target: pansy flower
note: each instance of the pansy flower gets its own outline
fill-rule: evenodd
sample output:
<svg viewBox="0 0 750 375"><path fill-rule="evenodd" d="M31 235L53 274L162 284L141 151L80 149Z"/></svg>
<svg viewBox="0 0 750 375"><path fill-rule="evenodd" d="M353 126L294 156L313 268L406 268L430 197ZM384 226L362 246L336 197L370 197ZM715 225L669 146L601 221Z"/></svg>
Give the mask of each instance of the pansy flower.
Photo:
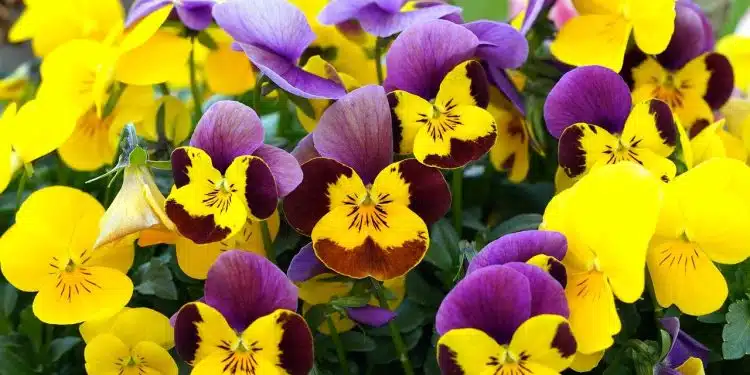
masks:
<svg viewBox="0 0 750 375"><path fill-rule="evenodd" d="M556 231L565 235L568 243L567 253L562 261L567 271L567 284L565 292L570 309L570 324L577 341L579 353L590 354L599 352L613 345L612 336L620 331L621 325L615 304L615 297L626 303L632 303L639 299L644 289L645 266L648 244L655 230L661 206L662 183L641 166L632 162L623 162L598 168L583 177L576 185L556 195L546 208L541 229Z"/></svg>
<svg viewBox="0 0 750 375"><path fill-rule="evenodd" d="M704 162L678 177L666 186L661 216L649 248L647 263L659 305L666 307L675 304L683 313L697 316L711 313L721 308L728 295L727 281L714 263L738 264L750 256L750 252L744 244L750 241L750 201L745 193L750 186L750 168L743 162L725 158L715 158Z"/></svg>
<svg viewBox="0 0 750 375"><path fill-rule="evenodd" d="M41 321L51 324L74 324L89 320L104 318L115 314L125 306L132 296L133 284L126 274L132 264L134 255L133 237L127 237L122 240L94 250L93 246L99 231L99 222L105 210L98 201L86 193L69 187L56 186L44 188L33 193L25 200L16 214L16 222L0 237L0 264L3 274L13 286L23 291L37 292L33 304L33 312Z"/></svg>
<svg viewBox="0 0 750 375"><path fill-rule="evenodd" d="M324 60L317 55L310 58L303 68L306 71L322 77L341 82L349 93L362 86L357 80L345 73L337 72L333 65ZM315 129L320 118L325 111L334 102L330 100L318 99L309 100L313 110L313 117L308 116L302 109L297 108L296 112L300 123L306 131L311 132Z"/></svg>
<svg viewBox="0 0 750 375"><path fill-rule="evenodd" d="M306 311L314 305L326 304L339 297L344 297L350 294L354 286L353 281L338 281L332 280L340 276L326 267L315 254L311 243L302 248L292 261L287 272L288 277L299 286L299 298L303 301L302 310ZM389 290L395 298L388 301L388 309L379 307L379 301L373 295L365 306L345 308L345 313L337 312L330 314L337 332L343 332L351 330L357 323L377 327L384 325L397 316L393 311L401 304L405 296L405 276L384 281L383 287ZM317 329L321 333L330 334L330 328L323 322Z"/></svg>
<svg viewBox="0 0 750 375"><path fill-rule="evenodd" d="M94 375L125 374L133 373L144 374L177 375L178 371L177 364L168 352L174 345L173 337L174 333L168 318L156 311L146 308L126 308L112 317L83 323L79 328L82 336L86 342L84 355L87 374Z"/></svg>
<svg viewBox="0 0 750 375"><path fill-rule="evenodd" d="M253 64L272 81L282 89L292 94L310 99L337 99L345 94L344 88L341 84L305 71L296 64L307 47L314 41L316 37L302 12L286 0L259 0L255 1L235 0L228 0L217 4L213 7L213 15L218 25L234 38L237 46L243 50Z"/></svg>
<svg viewBox="0 0 750 375"><path fill-rule="evenodd" d="M724 118L726 122L726 130L737 139L741 141L744 146L746 152L750 152L750 101L745 95L737 95L739 96L732 97L721 110L721 114Z"/></svg>
<svg viewBox="0 0 750 375"><path fill-rule="evenodd" d="M296 375L306 375L313 368L313 344L311 332L303 318L294 312L297 306L297 289L276 266L266 259L254 254L238 251L230 251L221 255L210 270L206 282L203 302L188 303L180 309L174 318L175 342L176 352L193 367L192 374L222 374L226 372L244 374L263 374L272 373Z"/></svg>
<svg viewBox="0 0 750 375"><path fill-rule="evenodd" d="M661 323L664 328L669 334L672 340L667 356L657 365L654 371L656 375L701 375L705 374L704 366L708 363L709 349L680 329L680 322L678 318L674 317L660 319Z"/></svg>
<svg viewBox="0 0 750 375"><path fill-rule="evenodd" d="M734 84L732 67L727 58L719 53L711 52L714 42L712 28L706 29L706 17L699 8L694 8L684 1L679 1L676 7L675 31L666 50L658 55L651 57L637 50L629 53L621 73L631 87L634 103L654 98L661 100L667 103L685 128L689 129L699 120L713 120L713 112L722 107L730 97Z"/></svg>
<svg viewBox="0 0 750 375"><path fill-rule="evenodd" d="M569 312L562 286L547 273L535 266L519 262L512 262L502 265L491 265L476 270L469 274L450 291L439 307L436 318L435 329L441 336L437 344L438 363L443 374L449 375L476 374L558 374L569 367L576 352L577 344L567 319Z"/></svg>
<svg viewBox="0 0 750 375"><path fill-rule="evenodd" d="M750 92L750 35L743 35L739 33L735 33L723 37L716 45L716 50L728 58L732 66L735 80L735 87L745 92Z"/></svg>
<svg viewBox="0 0 750 375"><path fill-rule="evenodd" d="M485 109L489 103L488 82L485 70L479 62L472 59L480 47L479 38L466 28L444 20L436 20L409 29L400 35L393 44L387 56L388 75L385 86L396 91L389 93L388 99L392 114L395 152L401 154L414 154L417 159L424 164L441 168L458 168L483 156L496 141L496 125L493 116Z"/></svg>
<svg viewBox="0 0 750 375"><path fill-rule="evenodd" d="M564 75L551 91L544 106L544 115L548 131L559 140L559 165L570 178L577 178L600 166L625 161L631 161L642 165L658 177L667 181L673 179L677 171L674 163L667 158L674 150L678 137L678 129L669 106L663 102L655 99L632 104L629 88L621 77L607 68L591 66L574 69Z"/></svg>
<svg viewBox="0 0 750 375"><path fill-rule="evenodd" d="M688 167L689 168L715 157L723 158L727 157L745 162L747 161L748 153L743 141L725 128L726 122L724 118L711 124L707 121L703 120L697 122L690 130L691 137L689 147L691 148L692 160Z"/></svg>
<svg viewBox="0 0 750 375"><path fill-rule="evenodd" d="M130 27L138 21L155 12L160 11L164 12L168 14L174 10L180 20L184 25L193 30L202 30L208 27L212 21L211 11L213 6L217 1L215 0L136 0L131 6L125 23L126 27Z"/></svg>
<svg viewBox="0 0 750 375"><path fill-rule="evenodd" d="M28 164L51 152L62 145L72 132L75 125L75 119L68 115L56 101L42 101L37 99L25 103L19 110L15 103L10 103L0 116L0 193L6 189L14 174Z"/></svg>
<svg viewBox="0 0 750 375"><path fill-rule="evenodd" d="M99 41L105 41L113 27L122 27L123 21L123 11L121 2L117 0L81 0L74 3L60 4L53 4L43 1L24 1L25 9L9 31L8 38L11 43L19 43L30 39L35 56L44 57L60 46L71 40L84 39Z"/></svg>
<svg viewBox="0 0 750 375"><path fill-rule="evenodd" d="M564 288L567 283L566 271L561 261L565 256L567 249L567 243L565 238L562 234L551 231L528 230L503 236L484 247L472 260L467 269L467 275L481 268L515 262L525 263L537 266L551 275Z"/></svg>
<svg viewBox="0 0 750 375"><path fill-rule="evenodd" d="M231 250L240 250L254 253L265 257L270 249L266 249L262 237L261 222L248 217L242 229L233 236L221 241L202 244L197 244L176 231L171 231L166 228L147 229L141 232L138 241L139 246L144 247L159 244L175 244L175 252L178 266L188 276L192 278L202 280L206 279L210 267L222 253ZM270 237L272 241L276 238L280 225L280 218L277 210L265 221L268 226Z"/></svg>
<svg viewBox="0 0 750 375"><path fill-rule="evenodd" d="M190 146L177 148L173 151L171 160L175 186L166 201L166 212L181 235L198 244L223 241L235 235L245 226L248 218L256 221L268 219L276 209L278 198L285 196L302 181L302 173L296 159L282 149L263 144L264 132L260 119L252 109L238 102L230 101L219 101L210 107L200 120L191 138Z"/></svg>
<svg viewBox="0 0 750 375"><path fill-rule="evenodd" d="M331 0L319 15L320 22L329 25L339 24L352 20L358 21L364 30L371 34L381 37L387 37L406 30L411 26L452 15L462 13L461 8L438 1L377 0Z"/></svg>
<svg viewBox="0 0 750 375"><path fill-rule="evenodd" d="M666 49L674 30L675 10L675 0L654 0L650 1L636 0L576 0L575 5L579 15L569 20L562 26L550 47L551 53L562 62L574 66L601 65L617 72L621 70L631 33L634 35L635 43L645 53L653 55L661 53Z"/></svg>
<svg viewBox="0 0 750 375"><path fill-rule="evenodd" d="M288 221L299 232L312 237L312 245L317 256L327 267L337 273L356 278L374 277L379 280L387 280L403 275L418 264L425 255L429 244L428 225L443 216L450 206L450 193L444 178L439 170L425 166L412 158L393 163L393 136L387 98L381 86L366 86L350 93L332 105L323 115L316 130L309 136L319 157L313 158L302 165L305 179L284 201L284 210Z"/></svg>

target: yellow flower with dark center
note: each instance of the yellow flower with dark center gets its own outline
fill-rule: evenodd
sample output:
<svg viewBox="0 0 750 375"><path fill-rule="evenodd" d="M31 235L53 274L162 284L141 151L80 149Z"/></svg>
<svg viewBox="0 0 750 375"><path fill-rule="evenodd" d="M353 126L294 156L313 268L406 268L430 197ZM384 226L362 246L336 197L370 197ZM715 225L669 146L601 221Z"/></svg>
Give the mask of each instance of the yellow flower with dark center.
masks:
<svg viewBox="0 0 750 375"><path fill-rule="evenodd" d="M90 195L72 188L57 186L42 189L35 192L24 202L16 215L16 222L0 239L0 264L4 275L13 286L24 291L37 292L33 304L33 312L41 321L51 324L74 324L89 320L108 317L121 310L129 301L133 291L133 284L126 274L132 263L134 254L133 237L126 237L121 240L94 250L93 246L99 231L99 223L105 209ZM19 256L19 251L23 251L23 256Z"/></svg>

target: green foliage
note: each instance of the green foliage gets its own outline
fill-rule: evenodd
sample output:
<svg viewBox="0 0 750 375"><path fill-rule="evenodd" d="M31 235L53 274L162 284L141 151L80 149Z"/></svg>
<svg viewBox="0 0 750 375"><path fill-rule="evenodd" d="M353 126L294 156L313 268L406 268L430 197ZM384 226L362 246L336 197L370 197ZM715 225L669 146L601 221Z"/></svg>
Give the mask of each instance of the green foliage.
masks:
<svg viewBox="0 0 750 375"><path fill-rule="evenodd" d="M750 353L750 301L744 299L735 302L730 305L726 317L727 324L724 327L722 337L724 342L722 346L722 352L725 359L738 359Z"/></svg>

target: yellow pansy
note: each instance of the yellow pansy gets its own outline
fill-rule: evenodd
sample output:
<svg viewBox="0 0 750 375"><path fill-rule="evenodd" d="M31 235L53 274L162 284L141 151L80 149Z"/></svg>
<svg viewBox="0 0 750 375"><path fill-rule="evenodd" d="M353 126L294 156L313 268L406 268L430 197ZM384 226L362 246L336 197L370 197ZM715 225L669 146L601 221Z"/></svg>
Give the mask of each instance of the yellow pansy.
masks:
<svg viewBox="0 0 750 375"><path fill-rule="evenodd" d="M174 345L173 338L173 330L167 317L153 310L146 308L125 308L114 316L107 319L86 322L80 326L80 332L87 344L84 353L86 371L90 375L130 374L177 375L178 371L177 365L168 352Z"/></svg>
<svg viewBox="0 0 750 375"><path fill-rule="evenodd" d="M489 159L495 169L508 172L508 179L512 182L519 183L525 179L529 170L529 143L530 137L526 119L514 106L511 102L506 99L497 88L493 86L489 87L490 101L487 109L493 116L497 125L497 137L489 153Z"/></svg>
<svg viewBox="0 0 750 375"><path fill-rule="evenodd" d="M724 36L716 45L716 50L726 56L729 60L733 68L735 83L736 87L746 92L750 91L750 37L736 34Z"/></svg>
<svg viewBox="0 0 750 375"><path fill-rule="evenodd" d="M145 139L149 141L156 142L160 140L160 136L158 126L160 111L162 111L163 121L163 129L162 140L167 141L174 146L179 146L189 138L192 127L192 119L187 104L175 96L167 95L155 100L149 101L148 106L142 114L142 121L135 123L137 133Z"/></svg>
<svg viewBox="0 0 750 375"><path fill-rule="evenodd" d="M23 291L37 292L33 304L33 312L41 321L51 324L74 324L89 320L105 318L119 312L130 300L133 290L133 284L126 274L132 264L134 255L133 237L128 237L106 246L93 250L93 246L99 231L99 223L105 210L96 199L84 192L69 187L55 186L36 191L25 200L16 214L15 224L0 237L0 265L3 274L13 286Z"/></svg>
<svg viewBox="0 0 750 375"><path fill-rule="evenodd" d="M726 158L713 158L702 163L678 177L666 187L663 206L655 233L650 244L647 264L654 286L658 303L665 307L675 304L683 313L691 315L704 315L720 309L728 294L726 281L714 263L737 264L750 256L750 252L746 245L750 239L750 200L746 194L750 186L750 167L739 161Z"/></svg>
<svg viewBox="0 0 750 375"><path fill-rule="evenodd" d="M648 54L658 54L665 50L674 31L675 7L675 0L574 0L573 2L579 15L571 19L563 25L550 47L551 53L562 62L575 66L594 65L601 65L617 72L622 68L625 52L632 31L638 48Z"/></svg>
<svg viewBox="0 0 750 375"><path fill-rule="evenodd" d="M112 28L123 27L123 10L120 0L67 0L62 2L53 0L24 0L26 8L11 29L8 36L11 42L16 43L31 39L35 55L43 58L59 46L71 40L84 39L103 41L107 38Z"/></svg>
<svg viewBox="0 0 750 375"><path fill-rule="evenodd" d="M725 129L725 120L723 119L704 127L708 122L703 120L690 129L692 134L697 133L690 141L690 145L693 155L693 165L697 165L705 161L715 157L726 157L731 158L745 162L748 156L747 151L743 143L743 141Z"/></svg>
<svg viewBox="0 0 750 375"><path fill-rule="evenodd" d="M567 236L568 250L563 262L569 275L565 291L570 309L570 324L578 344L578 351L588 355L604 350L613 344L612 337L620 331L621 325L615 306L615 298L627 303L634 303L641 295L644 288L644 273L648 243L654 233L661 206L662 183L644 168L634 162L623 162L612 165L607 165L593 170L572 187L558 194L548 205L541 228L559 232Z"/></svg>

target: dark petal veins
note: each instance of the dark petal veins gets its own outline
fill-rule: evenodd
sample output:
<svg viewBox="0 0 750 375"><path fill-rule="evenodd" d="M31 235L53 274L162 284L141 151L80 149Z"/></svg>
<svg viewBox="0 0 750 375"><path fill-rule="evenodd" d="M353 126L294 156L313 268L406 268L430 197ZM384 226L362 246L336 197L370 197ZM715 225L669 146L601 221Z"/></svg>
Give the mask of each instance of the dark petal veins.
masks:
<svg viewBox="0 0 750 375"><path fill-rule="evenodd" d="M304 178L300 185L283 200L283 207L286 218L293 227L302 234L309 236L315 225L330 210L330 202L328 196L328 186L335 183L342 176L350 177L355 173L352 169L332 159L324 158L314 158L301 166Z"/></svg>

